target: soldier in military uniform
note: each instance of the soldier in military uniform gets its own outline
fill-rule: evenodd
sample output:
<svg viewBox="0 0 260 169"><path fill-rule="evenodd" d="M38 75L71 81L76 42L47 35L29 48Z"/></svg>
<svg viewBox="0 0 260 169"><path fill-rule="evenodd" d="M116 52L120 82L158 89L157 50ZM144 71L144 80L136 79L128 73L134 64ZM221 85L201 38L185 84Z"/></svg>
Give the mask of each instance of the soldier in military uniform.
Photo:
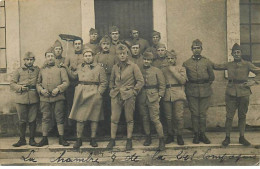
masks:
<svg viewBox="0 0 260 169"><path fill-rule="evenodd" d="M157 52L158 46L160 43L160 41L161 37L160 32L154 30L152 34L152 39L150 47L146 49L146 51L151 52L152 52L155 58L153 59L157 59L158 55L157 57Z"/></svg>
<svg viewBox="0 0 260 169"><path fill-rule="evenodd" d="M24 57L24 64L13 73L10 85L10 87L14 92L15 90L15 97L16 109L18 114L19 124L20 140L16 143L12 145L15 147L19 147L23 145L26 145L26 141L25 137L27 121L29 124L29 128L30 134L29 145L33 146L37 145L34 139L36 127L36 118L38 111L39 96L36 90L36 84L38 76L39 71L39 67L33 65L35 60L35 55L31 52L27 52Z"/></svg>
<svg viewBox="0 0 260 169"><path fill-rule="evenodd" d="M139 66L139 68L143 67L143 56L140 51L140 49L141 45L137 42L136 43L132 43L130 46L130 50L132 55L128 57L130 61L131 61Z"/></svg>
<svg viewBox="0 0 260 169"><path fill-rule="evenodd" d="M140 44L140 54L143 54L146 49L149 48L149 44L147 40L144 39L139 37L139 32L138 30L134 28L135 29L131 29L130 32L130 38L126 40L126 43L130 46L132 46L134 44Z"/></svg>
<svg viewBox="0 0 260 169"><path fill-rule="evenodd" d="M110 141L107 146L108 150L115 146L115 141L118 124L123 107L124 108L126 121L127 125L127 139L126 150L132 150L132 135L134 123L133 118L133 114L135 107L135 99L138 93L144 84L143 76L138 66L132 62L128 60L128 50L125 45L119 44L116 49L116 53L119 59L119 62L113 66L109 85L110 89L111 103L111 109L112 113L111 118L111 137Z"/></svg>
<svg viewBox="0 0 260 169"><path fill-rule="evenodd" d="M89 31L89 33L90 41L82 46L84 47L82 48L88 48L92 49L92 50L95 56L98 52L100 52L101 49L99 45L99 34L97 29L91 28Z"/></svg>
<svg viewBox="0 0 260 169"><path fill-rule="evenodd" d="M249 97L251 94L250 86L255 84L259 84L260 68L255 66L251 63L247 61L242 60L241 56L242 52L241 48L236 42L232 48L232 56L234 57L234 61L223 64L214 64L214 69L219 70L227 70L228 74L228 84L226 90L225 103L226 101L226 120L225 124L226 132L226 137L222 144L224 146L228 146L230 143L230 131L231 133L233 119L237 109L238 109L238 125L240 133L239 142L245 146L250 146L250 142L246 140L244 136L246 123L246 114L248 110L249 101ZM255 80L248 80L248 76L250 71L256 74Z"/></svg>
<svg viewBox="0 0 260 169"><path fill-rule="evenodd" d="M185 91L191 115L192 124L194 135L193 143L198 145L200 141L206 144L210 144L210 140L206 137L205 133L206 129L206 113L209 107L210 96L212 95L212 90L211 85L215 78L213 70L213 64L210 60L205 57L201 55L202 49L202 43L199 39L195 39L192 43L191 49L193 53L192 57L183 63L184 68L185 66L188 81L185 87Z"/></svg>
<svg viewBox="0 0 260 169"><path fill-rule="evenodd" d="M184 85L186 82L186 75L185 68L184 68L180 66L176 66L176 58L177 60L176 53L173 51L169 52L168 52L167 58L168 65L165 66L161 69L165 77L166 83L166 90L165 95L163 99L164 112L166 119L168 128L168 136L166 140L166 144L168 144L174 141L174 133L177 137L177 141L178 145L184 145L184 142L182 136L182 132L184 125L183 112L184 114L184 102L186 98L184 91Z"/></svg>
<svg viewBox="0 0 260 169"><path fill-rule="evenodd" d="M145 52L144 54L143 61L143 67L141 70L142 73L144 78L144 86L141 90L137 98L138 99L137 103L138 105L139 113L141 114L143 122L143 126L146 136L146 137L145 141L143 145L145 146L149 146L152 142L150 132L150 121L152 121L155 126L159 139L159 145L158 149L160 150L164 150L165 148L163 129L160 119L159 103L161 99L164 96L165 92L165 79L163 74L161 70L155 67L151 66L151 65L153 58L153 54L149 52Z"/></svg>
<svg viewBox="0 0 260 169"><path fill-rule="evenodd" d="M166 59L168 52L166 49L166 48L165 44L163 44L159 43L158 45L157 43L156 52L157 58L154 57L153 66L154 66L160 69L166 65L168 65L167 59Z"/></svg>
<svg viewBox="0 0 260 169"><path fill-rule="evenodd" d="M98 145L96 141L96 133L98 125L98 121L104 120L104 116L101 110L102 104L102 96L108 85L106 74L104 68L100 65L94 62L94 52L89 48L83 49L84 64L79 65L76 72L71 71L69 74L72 78L78 80L78 84L75 90L73 105L69 118L77 121L77 140L73 147L78 149L82 144L82 134L84 127L84 122L89 120L91 123L91 136L90 145L93 147L97 147Z"/></svg>
<svg viewBox="0 0 260 169"><path fill-rule="evenodd" d="M40 107L42 114L42 132L43 137L41 141L37 144L38 148L49 144L47 139L48 134L49 124L51 120L52 113L55 113L56 123L57 121L57 127L59 135L59 144L65 146L69 146L69 144L64 138L64 106L65 106L64 102L65 98L64 93L69 85L69 81L68 76L66 70L55 65L55 57L53 52L53 48L51 48L46 51L45 56L47 62L46 63L40 71L39 74L36 87L38 92L40 96Z"/></svg>
<svg viewBox="0 0 260 169"><path fill-rule="evenodd" d="M59 68L60 66L60 65L64 64L65 60L65 57L62 56L63 50L63 48L61 42L58 40L56 40L52 47L53 47L53 52L55 56L55 66L56 64Z"/></svg>

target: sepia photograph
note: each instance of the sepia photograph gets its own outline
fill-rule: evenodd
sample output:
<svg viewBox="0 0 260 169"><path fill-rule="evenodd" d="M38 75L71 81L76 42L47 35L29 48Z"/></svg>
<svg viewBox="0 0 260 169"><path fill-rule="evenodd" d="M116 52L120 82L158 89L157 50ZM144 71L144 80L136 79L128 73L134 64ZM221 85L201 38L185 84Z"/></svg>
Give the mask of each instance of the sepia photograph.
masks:
<svg viewBox="0 0 260 169"><path fill-rule="evenodd" d="M0 0L0 166L260 166L260 0Z"/></svg>

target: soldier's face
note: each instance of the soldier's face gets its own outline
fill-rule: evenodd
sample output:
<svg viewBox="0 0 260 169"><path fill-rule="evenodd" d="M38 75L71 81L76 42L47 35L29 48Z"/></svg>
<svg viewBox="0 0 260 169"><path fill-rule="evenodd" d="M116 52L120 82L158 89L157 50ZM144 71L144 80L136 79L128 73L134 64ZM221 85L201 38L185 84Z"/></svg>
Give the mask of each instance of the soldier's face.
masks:
<svg viewBox="0 0 260 169"><path fill-rule="evenodd" d="M94 33L90 35L90 38L92 41L96 41L98 37L98 33Z"/></svg>
<svg viewBox="0 0 260 169"><path fill-rule="evenodd" d="M172 65L176 64L176 58L172 56L168 56L167 58L167 62Z"/></svg>
<svg viewBox="0 0 260 169"><path fill-rule="evenodd" d="M54 54L56 57L61 55L62 53L62 47L55 47L54 50Z"/></svg>
<svg viewBox="0 0 260 169"><path fill-rule="evenodd" d="M94 56L93 58L92 52L85 52L83 56L85 62L88 63L92 63L94 60Z"/></svg>
<svg viewBox="0 0 260 169"><path fill-rule="evenodd" d="M193 54L196 55L200 55L202 51L202 47L200 46L193 46L192 49Z"/></svg>
<svg viewBox="0 0 260 169"><path fill-rule="evenodd" d="M139 32L136 30L132 30L132 37L135 38L139 38Z"/></svg>
<svg viewBox="0 0 260 169"><path fill-rule="evenodd" d="M160 39L159 35L154 35L152 39L153 44L155 44L155 45L159 43Z"/></svg>
<svg viewBox="0 0 260 169"><path fill-rule="evenodd" d="M158 48L157 51L158 56L161 57L165 57L166 55L166 49L164 48Z"/></svg>
<svg viewBox="0 0 260 169"><path fill-rule="evenodd" d="M130 48L132 55L136 56L139 55L140 51L140 46L138 45L134 45Z"/></svg>
<svg viewBox="0 0 260 169"><path fill-rule="evenodd" d="M33 66L33 65L35 61L35 59L33 58L26 58L25 60L24 58L25 65L29 67Z"/></svg>
<svg viewBox="0 0 260 169"><path fill-rule="evenodd" d="M110 43L108 42L102 42L101 45L102 50L105 51L109 51L110 47Z"/></svg>
<svg viewBox="0 0 260 169"><path fill-rule="evenodd" d="M82 49L82 45L81 40L75 40L74 43L74 47L75 51L80 51Z"/></svg>
<svg viewBox="0 0 260 169"><path fill-rule="evenodd" d="M114 42L115 41L119 40L119 35L120 37L119 31L115 31L117 32L111 32L110 36L111 34L111 38Z"/></svg>
<svg viewBox="0 0 260 169"><path fill-rule="evenodd" d="M233 56L235 60L240 60L241 58L242 53L241 50L235 50L232 52L232 56Z"/></svg>
<svg viewBox="0 0 260 169"><path fill-rule="evenodd" d="M55 61L55 57L53 53L46 53L46 56L45 57L48 64L54 63Z"/></svg>
<svg viewBox="0 0 260 169"><path fill-rule="evenodd" d="M117 55L120 61L122 62L126 61L126 60L128 56L128 54L126 50L121 51L117 52Z"/></svg>
<svg viewBox="0 0 260 169"><path fill-rule="evenodd" d="M143 61L143 65L146 66L151 66L152 62L152 59L144 58Z"/></svg>

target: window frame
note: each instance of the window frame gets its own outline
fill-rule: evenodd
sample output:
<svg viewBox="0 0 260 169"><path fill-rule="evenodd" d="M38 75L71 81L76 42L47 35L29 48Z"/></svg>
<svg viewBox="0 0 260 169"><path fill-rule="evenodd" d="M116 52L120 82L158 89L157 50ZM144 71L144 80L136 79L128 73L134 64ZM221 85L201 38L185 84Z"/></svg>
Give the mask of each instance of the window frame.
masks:
<svg viewBox="0 0 260 169"><path fill-rule="evenodd" d="M7 73L7 62L6 49L7 51L6 46L6 40L7 42L6 33L6 4L5 0L2 0L3 4L4 5L0 5L0 8L3 8L4 14L4 26L1 26L0 29L4 29L5 34L3 35L5 35L4 40L5 38L4 47L0 47L0 51L3 50L4 50L5 64L5 68L0 68L0 73Z"/></svg>

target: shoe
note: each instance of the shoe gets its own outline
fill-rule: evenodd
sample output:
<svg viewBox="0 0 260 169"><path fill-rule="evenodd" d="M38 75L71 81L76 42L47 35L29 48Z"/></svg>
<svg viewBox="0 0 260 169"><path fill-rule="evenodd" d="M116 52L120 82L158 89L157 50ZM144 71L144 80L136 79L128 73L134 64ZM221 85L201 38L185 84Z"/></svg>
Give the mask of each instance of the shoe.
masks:
<svg viewBox="0 0 260 169"><path fill-rule="evenodd" d="M172 142L174 142L174 135L168 135L165 141L166 144L168 144Z"/></svg>
<svg viewBox="0 0 260 169"><path fill-rule="evenodd" d="M178 135L177 138L177 144L180 145L184 145L184 141L183 140L182 135Z"/></svg>
<svg viewBox="0 0 260 169"><path fill-rule="evenodd" d="M243 137L245 136L240 136L239 141L239 143L245 146L250 146L252 144Z"/></svg>
<svg viewBox="0 0 260 169"><path fill-rule="evenodd" d="M19 147L23 145L26 145L26 141L25 138L22 138L20 137L19 141L11 146L18 147Z"/></svg>
<svg viewBox="0 0 260 169"><path fill-rule="evenodd" d="M159 138L159 145L158 150L163 151L165 150L165 142L164 138Z"/></svg>
<svg viewBox="0 0 260 169"><path fill-rule="evenodd" d="M65 140L63 135L60 135L59 138L59 144L65 146L69 146L71 144L69 143Z"/></svg>
<svg viewBox="0 0 260 169"><path fill-rule="evenodd" d="M77 140L74 144L73 147L74 149L78 149L82 146L82 142L81 138L77 138Z"/></svg>
<svg viewBox="0 0 260 169"><path fill-rule="evenodd" d="M199 138L199 134L198 133L194 133L193 143L195 144L199 144L200 142Z"/></svg>
<svg viewBox="0 0 260 169"><path fill-rule="evenodd" d="M230 144L230 137L225 136L227 137L225 139L222 143L222 145L226 147L227 146Z"/></svg>
<svg viewBox="0 0 260 169"><path fill-rule="evenodd" d="M110 139L110 140L106 148L109 149L113 149L113 148L115 145L115 139Z"/></svg>
<svg viewBox="0 0 260 169"><path fill-rule="evenodd" d="M37 147L41 147L45 145L48 145L48 140L47 136L43 136L42 140L38 143L36 145Z"/></svg>
<svg viewBox="0 0 260 169"><path fill-rule="evenodd" d="M98 147L98 145L95 138L91 138L90 143L91 146L94 147Z"/></svg>
<svg viewBox="0 0 260 169"><path fill-rule="evenodd" d="M205 133L200 133L199 140L200 141L206 144L210 144L212 142L206 137Z"/></svg>
<svg viewBox="0 0 260 169"><path fill-rule="evenodd" d="M126 151L128 151L132 150L132 139L127 139L126 147Z"/></svg>
<svg viewBox="0 0 260 169"><path fill-rule="evenodd" d="M32 146L36 146L37 144L34 139L35 138L30 138L29 141L29 145Z"/></svg>
<svg viewBox="0 0 260 169"><path fill-rule="evenodd" d="M145 146L150 146L152 142L151 137L150 135L147 135L145 140L143 144Z"/></svg>

